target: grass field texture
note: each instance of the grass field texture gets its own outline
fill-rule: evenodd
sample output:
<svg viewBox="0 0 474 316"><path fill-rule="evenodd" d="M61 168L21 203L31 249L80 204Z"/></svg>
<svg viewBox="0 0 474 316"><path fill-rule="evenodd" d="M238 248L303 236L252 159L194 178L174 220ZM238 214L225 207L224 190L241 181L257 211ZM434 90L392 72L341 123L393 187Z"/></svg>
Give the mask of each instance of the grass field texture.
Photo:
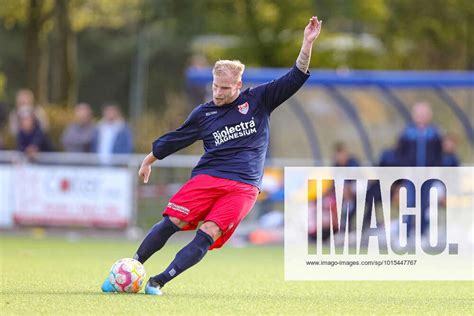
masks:
<svg viewBox="0 0 474 316"><path fill-rule="evenodd" d="M134 242L110 240L79 240L73 242L58 238L35 239L1 236L0 272L1 270L0 315L23 314L134 314L138 315L157 314L287 314L295 315L310 314L432 314L473 315L473 282L285 282L283 276L283 247L274 247L225 248L209 252L202 262L178 277L166 286L162 297L149 296L142 294L105 294L100 292L100 286L115 259L132 256L138 243ZM167 266L184 242L170 243L144 265L149 276L156 274Z"/></svg>

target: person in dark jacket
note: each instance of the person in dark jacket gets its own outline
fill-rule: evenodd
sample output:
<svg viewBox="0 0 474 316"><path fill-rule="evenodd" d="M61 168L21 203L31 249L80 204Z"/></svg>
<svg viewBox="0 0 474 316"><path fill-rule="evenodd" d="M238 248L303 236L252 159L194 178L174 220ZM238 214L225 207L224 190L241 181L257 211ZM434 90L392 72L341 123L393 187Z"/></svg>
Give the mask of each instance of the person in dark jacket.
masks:
<svg viewBox="0 0 474 316"><path fill-rule="evenodd" d="M397 154L397 150L394 148L388 148L384 150L383 150L380 156L378 166L383 167L391 167L398 166L399 164L399 159Z"/></svg>
<svg viewBox="0 0 474 316"><path fill-rule="evenodd" d="M435 166L442 166L442 140L438 128L432 124L432 118L433 114L430 104L426 102L418 102L413 106L412 113L412 121L414 122L409 124L402 133L399 139L397 153L399 160L401 166L414 166L418 167ZM421 209L421 234L424 235L428 227L428 223L429 209ZM408 224L408 234L411 235L414 228L414 224L411 220ZM406 200L413 201L416 197L409 194ZM425 201L430 198L428 194L420 198Z"/></svg>
<svg viewBox="0 0 474 316"><path fill-rule="evenodd" d="M412 117L413 123L408 124L400 136L398 144L398 158L399 156L401 166L442 166L442 140L438 128L432 124L432 110L430 105L425 102L419 102L414 105L412 112Z"/></svg>
<svg viewBox="0 0 474 316"><path fill-rule="evenodd" d="M333 166L338 167L357 167L360 165L358 160L353 156L350 153L345 144L346 143L340 142L338 142L334 145L333 150Z"/></svg>
<svg viewBox="0 0 474 316"><path fill-rule="evenodd" d="M442 161L442 165L446 167L456 167L460 166L460 161L457 155L456 150L457 145L456 140L453 135L449 134L445 134L443 138L442 144L443 152Z"/></svg>
<svg viewBox="0 0 474 316"><path fill-rule="evenodd" d="M34 112L28 110L20 110L18 113L18 118L19 128L16 136L17 144L17 150L25 153L29 159L35 159L39 151L40 152L45 152L52 151L52 147L49 140L47 136L41 128L38 121L35 116Z"/></svg>

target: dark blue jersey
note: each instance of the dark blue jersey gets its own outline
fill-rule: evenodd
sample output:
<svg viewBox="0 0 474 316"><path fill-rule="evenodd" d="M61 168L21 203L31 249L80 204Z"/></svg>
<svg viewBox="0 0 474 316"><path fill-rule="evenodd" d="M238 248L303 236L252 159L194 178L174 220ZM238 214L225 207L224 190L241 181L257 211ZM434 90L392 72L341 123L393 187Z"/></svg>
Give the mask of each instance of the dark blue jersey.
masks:
<svg viewBox="0 0 474 316"><path fill-rule="evenodd" d="M437 128L433 126L429 126L424 129L419 129L411 124L406 127L399 139L397 154L401 166L442 166L442 142L440 134Z"/></svg>
<svg viewBox="0 0 474 316"><path fill-rule="evenodd" d="M161 159L193 143L198 140L202 140L205 152L192 172L192 176L203 174L234 180L260 187L262 179L265 158L270 136L270 115L273 110L290 97L302 86L309 76L295 66L287 73L278 79L262 85L242 91L236 100L229 104L220 106L216 106L212 101L198 106L194 109L181 127L160 137L153 142L153 154L157 159Z"/></svg>

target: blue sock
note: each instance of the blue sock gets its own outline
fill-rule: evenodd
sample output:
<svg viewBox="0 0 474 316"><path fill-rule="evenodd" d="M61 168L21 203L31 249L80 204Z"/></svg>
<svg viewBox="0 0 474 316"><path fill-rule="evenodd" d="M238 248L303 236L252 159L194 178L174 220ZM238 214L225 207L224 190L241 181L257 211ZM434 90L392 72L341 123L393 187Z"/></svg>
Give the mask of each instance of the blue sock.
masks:
<svg viewBox="0 0 474 316"><path fill-rule="evenodd" d="M166 216L159 222L154 225L150 230L145 238L142 242L137 251L134 258L143 264L147 260L156 252L162 248L170 237L176 232L181 229L176 225Z"/></svg>
<svg viewBox="0 0 474 316"><path fill-rule="evenodd" d="M187 245L176 254L175 258L167 268L164 272L152 278L157 282L161 287L184 271L196 264L204 257L208 250L208 249L214 242L211 236L199 229L194 239Z"/></svg>

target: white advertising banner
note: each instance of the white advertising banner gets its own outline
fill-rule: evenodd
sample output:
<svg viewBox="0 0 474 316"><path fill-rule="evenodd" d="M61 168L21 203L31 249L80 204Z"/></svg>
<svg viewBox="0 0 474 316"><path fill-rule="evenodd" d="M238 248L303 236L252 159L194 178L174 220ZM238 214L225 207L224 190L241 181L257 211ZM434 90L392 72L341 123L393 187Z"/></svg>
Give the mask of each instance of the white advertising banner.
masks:
<svg viewBox="0 0 474 316"><path fill-rule="evenodd" d="M287 167L285 173L285 280L473 280L474 229L474 167L447 168L441 167L407 167L309 168Z"/></svg>
<svg viewBox="0 0 474 316"><path fill-rule="evenodd" d="M11 183L11 172L12 170L10 166L2 165L0 167L0 228L8 228L13 226L13 220L12 215L14 198L13 197L13 189Z"/></svg>
<svg viewBox="0 0 474 316"><path fill-rule="evenodd" d="M132 216L132 176L130 170L123 168L32 166L18 166L13 168L13 177L12 181L16 198L14 204L13 217L15 224L26 225L71 226L124 228L128 225Z"/></svg>

